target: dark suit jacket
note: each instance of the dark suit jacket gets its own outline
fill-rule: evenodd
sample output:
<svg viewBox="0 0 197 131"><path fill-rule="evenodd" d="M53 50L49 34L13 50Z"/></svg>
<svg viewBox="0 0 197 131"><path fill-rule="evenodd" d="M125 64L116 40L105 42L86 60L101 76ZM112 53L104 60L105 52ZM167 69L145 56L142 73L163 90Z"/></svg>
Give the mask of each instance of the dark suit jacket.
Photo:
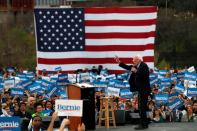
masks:
<svg viewBox="0 0 197 131"><path fill-rule="evenodd" d="M141 62L138 68L136 67L137 68L137 72L135 73L132 72L132 73L129 79L130 88L131 92L137 91L141 94L143 95L144 94L148 94L146 95L150 94L151 88L150 90L149 74L149 69L146 63L142 62ZM130 71L133 66L134 65L127 65L123 63L120 63L119 66L125 69Z"/></svg>

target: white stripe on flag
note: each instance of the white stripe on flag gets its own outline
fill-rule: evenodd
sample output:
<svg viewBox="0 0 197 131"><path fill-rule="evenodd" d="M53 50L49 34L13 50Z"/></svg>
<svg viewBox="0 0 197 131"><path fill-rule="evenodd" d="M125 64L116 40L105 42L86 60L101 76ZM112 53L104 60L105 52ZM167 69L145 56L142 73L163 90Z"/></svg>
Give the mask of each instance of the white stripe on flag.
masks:
<svg viewBox="0 0 197 131"><path fill-rule="evenodd" d="M90 14L86 13L85 16L85 20L141 20L156 19L157 17L157 13L142 13L130 14L126 13L128 14L124 13L113 13L97 14Z"/></svg>
<svg viewBox="0 0 197 131"><path fill-rule="evenodd" d="M150 38L138 39L115 39L117 38L111 39L86 39L86 45L96 45L94 46L101 45L146 45L150 43L154 43L155 38L153 37L148 37Z"/></svg>
<svg viewBox="0 0 197 131"><path fill-rule="evenodd" d="M116 55L120 57L121 58L131 58L131 57L136 55L139 54L142 56L154 56L154 51L152 50L147 50L143 51L134 51L136 52L132 51L131 52L127 51L115 51L101 52L97 53L99 52L91 52L83 51L85 52L80 51L64 52L43 52L37 51L37 57L40 58L53 59L56 58L114 58L115 56Z"/></svg>
<svg viewBox="0 0 197 131"><path fill-rule="evenodd" d="M129 33L135 33L144 32L148 32L155 31L156 25L151 25L149 26L86 26L85 28L85 32L88 33L103 33L114 32Z"/></svg>

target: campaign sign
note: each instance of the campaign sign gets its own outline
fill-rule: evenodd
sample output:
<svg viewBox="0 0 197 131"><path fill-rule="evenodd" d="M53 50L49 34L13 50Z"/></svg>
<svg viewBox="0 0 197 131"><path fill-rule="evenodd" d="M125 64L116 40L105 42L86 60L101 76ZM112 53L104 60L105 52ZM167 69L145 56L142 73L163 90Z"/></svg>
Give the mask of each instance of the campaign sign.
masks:
<svg viewBox="0 0 197 131"><path fill-rule="evenodd" d="M177 74L176 76L175 74L171 76L171 81L177 80Z"/></svg>
<svg viewBox="0 0 197 131"><path fill-rule="evenodd" d="M185 88L184 86L180 84L176 84L175 88L177 92L182 93L180 92L184 92Z"/></svg>
<svg viewBox="0 0 197 131"><path fill-rule="evenodd" d="M176 93L169 94L169 99L174 99L172 98L178 97L179 93L178 92L174 92Z"/></svg>
<svg viewBox="0 0 197 131"><path fill-rule="evenodd" d="M69 81L67 80L57 80L56 85L59 86L65 86L69 84Z"/></svg>
<svg viewBox="0 0 197 131"><path fill-rule="evenodd" d="M120 89L118 88L108 87L107 90L107 95L110 96L119 96L120 92Z"/></svg>
<svg viewBox="0 0 197 131"><path fill-rule="evenodd" d="M58 67L57 68L56 66L55 71L61 71L62 69L60 66Z"/></svg>
<svg viewBox="0 0 197 131"><path fill-rule="evenodd" d="M108 85L106 81L94 81L93 84L94 87L100 87L104 88L108 87Z"/></svg>
<svg viewBox="0 0 197 131"><path fill-rule="evenodd" d="M169 78L162 78L161 81L161 86L170 87L171 83L171 79Z"/></svg>
<svg viewBox="0 0 197 131"><path fill-rule="evenodd" d="M116 79L116 75L114 74L110 74L112 75L109 75L105 77L107 80Z"/></svg>
<svg viewBox="0 0 197 131"><path fill-rule="evenodd" d="M4 83L2 82L0 82L0 92L3 92L4 88Z"/></svg>
<svg viewBox="0 0 197 131"><path fill-rule="evenodd" d="M47 87L51 85L52 83L51 82L46 80L42 80L41 85L45 87Z"/></svg>
<svg viewBox="0 0 197 131"><path fill-rule="evenodd" d="M125 84L121 81L116 81L114 87L117 88L125 88Z"/></svg>
<svg viewBox="0 0 197 131"><path fill-rule="evenodd" d="M48 89L50 90L46 90L48 91L46 92L48 97L50 98L54 93L55 95L55 91L56 92L58 88L53 86L52 86Z"/></svg>
<svg viewBox="0 0 197 131"><path fill-rule="evenodd" d="M77 116L82 117L83 105L83 101L81 100L68 100L62 99L59 99L55 100L55 112L58 112L58 116Z"/></svg>
<svg viewBox="0 0 197 131"><path fill-rule="evenodd" d="M42 113L46 116L50 116L53 111L49 109L47 110L43 110Z"/></svg>
<svg viewBox="0 0 197 131"><path fill-rule="evenodd" d="M150 85L152 86L158 83L158 78L156 77L152 77L154 78L150 78Z"/></svg>
<svg viewBox="0 0 197 131"><path fill-rule="evenodd" d="M20 122L20 118L18 117L0 117L0 131L21 131Z"/></svg>
<svg viewBox="0 0 197 131"><path fill-rule="evenodd" d="M11 95L14 96L19 96L19 97L24 95L24 89L18 88L12 88L11 91Z"/></svg>
<svg viewBox="0 0 197 131"><path fill-rule="evenodd" d="M18 87L23 88L25 88L31 85L33 82L32 80L27 80L23 81L19 83L18 82Z"/></svg>
<svg viewBox="0 0 197 131"><path fill-rule="evenodd" d="M35 75L33 74L35 73L27 73L26 76L27 78L32 79L33 79Z"/></svg>
<svg viewBox="0 0 197 131"><path fill-rule="evenodd" d="M184 72L178 72L177 74L177 78L180 79L184 78Z"/></svg>
<svg viewBox="0 0 197 131"><path fill-rule="evenodd" d="M190 97L197 96L197 88L187 88L187 96Z"/></svg>
<svg viewBox="0 0 197 131"><path fill-rule="evenodd" d="M18 75L16 76L21 77L26 77L26 74L20 72L16 74Z"/></svg>
<svg viewBox="0 0 197 131"><path fill-rule="evenodd" d="M159 70L158 77L160 79L165 77L167 73L167 70Z"/></svg>
<svg viewBox="0 0 197 131"><path fill-rule="evenodd" d="M58 76L58 80L67 80L68 78L68 74L59 74Z"/></svg>
<svg viewBox="0 0 197 131"><path fill-rule="evenodd" d="M31 93L32 92L37 92L42 89L40 85L41 84L35 83L29 86L28 87Z"/></svg>
<svg viewBox="0 0 197 131"><path fill-rule="evenodd" d="M183 105L183 101L178 98L177 98L171 102L167 104L168 109L172 110L177 109Z"/></svg>
<svg viewBox="0 0 197 131"><path fill-rule="evenodd" d="M88 82L90 80L90 76L89 73L80 73L80 81L78 82Z"/></svg>
<svg viewBox="0 0 197 131"><path fill-rule="evenodd" d="M192 87L196 87L196 80L197 76L196 73L194 73L186 72L185 74L184 85L187 86Z"/></svg>
<svg viewBox="0 0 197 131"><path fill-rule="evenodd" d="M68 74L68 79L70 83L76 83L76 74Z"/></svg>
<svg viewBox="0 0 197 131"><path fill-rule="evenodd" d="M162 103L167 103L168 102L168 98L169 98L168 94L156 94L155 96L155 100Z"/></svg>
<svg viewBox="0 0 197 131"><path fill-rule="evenodd" d="M126 88L130 88L130 85L128 81L123 81L123 85L124 84Z"/></svg>
<svg viewBox="0 0 197 131"><path fill-rule="evenodd" d="M120 94L121 98L125 98L128 99L132 97L132 92L128 89L121 89Z"/></svg>
<svg viewBox="0 0 197 131"><path fill-rule="evenodd" d="M12 79L8 79L4 80L4 84L5 88L13 88L15 85L15 79L14 78Z"/></svg>

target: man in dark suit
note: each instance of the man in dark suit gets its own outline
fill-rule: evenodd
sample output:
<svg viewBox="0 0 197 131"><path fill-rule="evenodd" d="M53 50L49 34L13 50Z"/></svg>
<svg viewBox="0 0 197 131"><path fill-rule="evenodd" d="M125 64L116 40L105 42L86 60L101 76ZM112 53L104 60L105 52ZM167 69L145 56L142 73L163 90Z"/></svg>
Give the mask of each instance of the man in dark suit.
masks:
<svg viewBox="0 0 197 131"><path fill-rule="evenodd" d="M151 88L150 90L149 75L149 69L146 63L143 62L142 57L138 56L134 56L136 57L133 57L133 65L127 65L120 61L118 57L115 58L116 62L119 63L119 66L127 70L131 71L131 74L129 80L130 88L131 92L133 92L137 91L138 93L138 107L140 115L140 123L138 127L135 127L136 130L142 130L148 128L148 121L147 117L146 112L148 109L147 104L148 100L148 96L150 96Z"/></svg>

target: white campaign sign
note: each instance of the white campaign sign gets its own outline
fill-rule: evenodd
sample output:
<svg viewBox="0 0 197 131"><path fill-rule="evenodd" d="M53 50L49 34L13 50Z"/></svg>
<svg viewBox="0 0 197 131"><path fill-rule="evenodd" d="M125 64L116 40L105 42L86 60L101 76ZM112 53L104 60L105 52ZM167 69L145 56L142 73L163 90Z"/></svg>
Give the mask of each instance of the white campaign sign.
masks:
<svg viewBox="0 0 197 131"><path fill-rule="evenodd" d="M83 103L83 101L81 100L71 100L59 99L55 101L55 112L58 112L58 116L77 116L82 117Z"/></svg>

